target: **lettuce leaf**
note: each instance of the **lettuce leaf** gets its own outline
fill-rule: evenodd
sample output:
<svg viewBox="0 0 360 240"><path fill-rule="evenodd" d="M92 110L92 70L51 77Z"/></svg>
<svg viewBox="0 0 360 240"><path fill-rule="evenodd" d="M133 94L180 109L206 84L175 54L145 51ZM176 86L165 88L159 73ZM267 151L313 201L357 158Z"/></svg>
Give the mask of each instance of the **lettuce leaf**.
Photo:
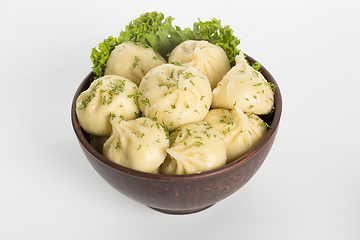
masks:
<svg viewBox="0 0 360 240"><path fill-rule="evenodd" d="M150 12L144 14L132 21L126 26L124 31L121 31L117 38L111 36L106 39L95 48L93 48L90 57L93 64L92 70L96 78L103 76L107 61L113 49L118 45L127 41L140 42L151 47L166 59L171 52L177 45L186 40L206 40L223 48L227 55L232 66L235 65L235 56L237 56L240 51L237 47L240 43L239 39L233 35L233 30L228 26L221 26L221 21L214 18L213 20L204 22L200 21L194 23L193 28L188 28L182 29L177 26L173 26L173 19L171 16L165 17L163 13L155 12Z"/></svg>
<svg viewBox="0 0 360 240"><path fill-rule="evenodd" d="M195 22L192 29L187 28L183 30L183 35L185 39L192 40L207 40L212 43L223 48L227 55L229 59L231 66L235 66L235 57L241 52L237 47L240 43L240 39L233 35L233 30L228 25L224 26L221 25L221 21L215 18L214 17L211 21L207 21L203 22L199 19L198 22Z"/></svg>
<svg viewBox="0 0 360 240"><path fill-rule="evenodd" d="M183 41L180 28L172 25L174 18L170 17L164 18L164 14L156 12L152 12L150 13L145 13L135 20L131 22L126 26L125 31L120 32L120 36L118 38L118 42L124 42L129 41L136 42L140 42L151 47L166 59L169 52L171 52L173 48Z"/></svg>
<svg viewBox="0 0 360 240"><path fill-rule="evenodd" d="M97 46L99 47L97 48L93 48L91 54L90 58L93 64L92 71L95 76L95 79L99 77L103 76L104 71L106 66L106 63L113 49L119 44L118 40L114 37L110 36Z"/></svg>
<svg viewBox="0 0 360 240"><path fill-rule="evenodd" d="M169 52L176 46L184 40L181 34L181 29L172 25L174 19L170 16L165 19L164 14L156 12L144 13L138 18L132 21L126 26L124 31L121 31L117 38L110 36L101 43L99 44L98 48L93 48L90 58L93 64L92 70L96 78L102 76L106 67L106 62L108 59L112 50L118 45L127 41L140 42L151 47L166 59Z"/></svg>

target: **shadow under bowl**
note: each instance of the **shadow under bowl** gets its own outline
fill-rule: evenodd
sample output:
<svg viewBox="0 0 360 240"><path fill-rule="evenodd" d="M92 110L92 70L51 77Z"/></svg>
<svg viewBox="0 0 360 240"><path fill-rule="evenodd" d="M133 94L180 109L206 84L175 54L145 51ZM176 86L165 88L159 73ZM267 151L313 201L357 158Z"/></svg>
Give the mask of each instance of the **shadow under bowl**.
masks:
<svg viewBox="0 0 360 240"><path fill-rule="evenodd" d="M275 98L275 111L263 119L271 126L264 137L253 149L243 156L229 164L217 169L197 174L183 175L166 175L147 173L138 171L121 166L107 159L90 145L88 134L82 130L78 121L76 114L76 100L80 93L86 90L95 77L90 72L81 83L76 92L73 99L71 109L71 117L73 128L81 148L89 162L102 178L115 189L124 195L151 208L164 213L173 214L186 214L195 213L206 209L218 202L228 197L237 191L247 183L254 175L263 163L272 147L277 133L280 121L282 109L282 99L280 90L278 85L273 77L263 65L261 72L268 81L276 85ZM246 54L248 62L253 63L257 61Z"/></svg>

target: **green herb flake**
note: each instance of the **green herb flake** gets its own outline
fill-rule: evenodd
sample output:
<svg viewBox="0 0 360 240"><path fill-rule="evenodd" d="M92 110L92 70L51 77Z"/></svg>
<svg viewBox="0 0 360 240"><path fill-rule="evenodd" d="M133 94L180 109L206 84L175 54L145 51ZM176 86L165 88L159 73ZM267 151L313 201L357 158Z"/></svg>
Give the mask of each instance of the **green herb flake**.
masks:
<svg viewBox="0 0 360 240"><path fill-rule="evenodd" d="M114 120L112 119L116 118L116 114L112 112L111 111L108 117L109 119Z"/></svg>
<svg viewBox="0 0 360 240"><path fill-rule="evenodd" d="M268 123L264 122L261 123L257 126L262 127L271 128L271 127Z"/></svg>
<svg viewBox="0 0 360 240"><path fill-rule="evenodd" d="M174 62L172 62L170 63L176 66L182 66L182 65L178 60Z"/></svg>
<svg viewBox="0 0 360 240"><path fill-rule="evenodd" d="M107 100L107 96L103 96L103 100L102 105L110 105L112 102L112 97L109 97Z"/></svg>
<svg viewBox="0 0 360 240"><path fill-rule="evenodd" d="M135 69L137 67L140 60L139 56L135 56L134 58L133 69Z"/></svg>
<svg viewBox="0 0 360 240"><path fill-rule="evenodd" d="M174 76L175 69L171 69L170 76L168 77L173 78Z"/></svg>
<svg viewBox="0 0 360 240"><path fill-rule="evenodd" d="M111 89L109 90L109 94L112 95L118 95L119 93L124 91L125 89L125 84L126 80L119 80L121 81L114 82L110 82L110 85Z"/></svg>
<svg viewBox="0 0 360 240"><path fill-rule="evenodd" d="M121 142L117 142L115 148L116 149L121 149Z"/></svg>
<svg viewBox="0 0 360 240"><path fill-rule="evenodd" d="M145 105L146 107L147 105L150 106L150 100L147 98L143 99L145 100L141 100L141 103Z"/></svg>
<svg viewBox="0 0 360 240"><path fill-rule="evenodd" d="M270 87L274 93L276 90L276 85L275 84L271 82L267 82L266 85L270 86Z"/></svg>
<svg viewBox="0 0 360 240"><path fill-rule="evenodd" d="M196 147L200 147L200 146L204 145L204 143L199 141L194 142L196 143Z"/></svg>
<svg viewBox="0 0 360 240"><path fill-rule="evenodd" d="M186 131L189 136L191 136L191 130L187 128L186 127Z"/></svg>
<svg viewBox="0 0 360 240"><path fill-rule="evenodd" d="M95 84L89 91L88 93L84 92L80 94L86 94L90 93L91 94L87 96L86 99L82 100L80 106L76 108L79 110L85 110L88 105L96 95L96 93L98 89L103 83L103 82L100 78Z"/></svg>
<svg viewBox="0 0 360 240"><path fill-rule="evenodd" d="M262 66L263 65L258 62L256 62L251 64L250 64L253 69L257 71L258 72L255 72L257 75L260 70Z"/></svg>

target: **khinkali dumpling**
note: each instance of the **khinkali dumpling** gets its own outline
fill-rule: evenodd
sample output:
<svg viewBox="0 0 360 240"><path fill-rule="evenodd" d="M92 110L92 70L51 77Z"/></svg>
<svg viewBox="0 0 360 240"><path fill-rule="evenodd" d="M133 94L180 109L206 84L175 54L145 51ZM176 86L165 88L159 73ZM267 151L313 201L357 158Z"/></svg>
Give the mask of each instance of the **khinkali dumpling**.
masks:
<svg viewBox="0 0 360 240"><path fill-rule="evenodd" d="M210 84L205 75L199 70L194 67L180 66L169 64L163 64L149 71L144 77L139 86L139 96L138 100L140 109L145 116L156 119L160 123L165 124L168 128L171 131L184 124L194 122L201 121L207 114L211 105L212 95Z"/></svg>
<svg viewBox="0 0 360 240"><path fill-rule="evenodd" d="M228 110L226 109L214 109L210 110L204 120L208 122L213 128L220 132L221 136L224 140L226 145L227 157L227 164L237 159L249 151L263 138L267 131L267 125L261 118L256 115L252 113L244 113L239 107L235 107L235 109Z"/></svg>
<svg viewBox="0 0 360 240"><path fill-rule="evenodd" d="M81 127L88 133L99 136L109 136L112 130L110 122L110 118L119 118L127 120L135 118L140 112L138 105L134 100L134 98L130 98L129 95L136 95L138 92L138 86L133 82L126 78L113 75L107 75L93 81L87 90L81 93L78 97L76 103L76 112Z"/></svg>
<svg viewBox="0 0 360 240"><path fill-rule="evenodd" d="M188 40L181 43L176 47L174 48L169 57L169 62L178 62L185 65L195 67L199 69L206 75L210 82L212 89L215 88L217 84L222 78L230 69L230 63L226 53L222 48L218 46L207 41L201 40L202 41L194 40Z"/></svg>
<svg viewBox="0 0 360 240"><path fill-rule="evenodd" d="M110 160L123 166L136 170L151 173L156 172L159 167L163 162L167 154L166 150L169 146L169 141L168 136L162 125L148 118L142 117L133 120L125 121L111 120L113 130L110 137L105 143L103 149L103 155Z"/></svg>
<svg viewBox="0 0 360 240"><path fill-rule="evenodd" d="M236 64L223 78L218 84L218 85L213 91L213 95L212 108L223 108L232 109L236 106L240 107L243 112L250 112L261 115L270 113L274 105L274 93L271 86L260 72L253 69L248 63L244 57L243 53L240 53L236 58Z"/></svg>
<svg viewBox="0 0 360 240"><path fill-rule="evenodd" d="M151 47L135 42L124 42L115 47L115 48L111 53L106 63L106 67L103 75L116 75L128 78L137 84L139 84L143 76L151 69L159 65L166 63L163 57L156 53Z"/></svg>
<svg viewBox="0 0 360 240"><path fill-rule="evenodd" d="M191 123L183 125L171 133L170 137L172 141L171 147L166 150L168 154L165 161L161 166L161 173L174 175L191 174L212 170L220 167L226 165L226 148L225 143L218 131L211 127L209 123L202 121L195 123Z"/></svg>

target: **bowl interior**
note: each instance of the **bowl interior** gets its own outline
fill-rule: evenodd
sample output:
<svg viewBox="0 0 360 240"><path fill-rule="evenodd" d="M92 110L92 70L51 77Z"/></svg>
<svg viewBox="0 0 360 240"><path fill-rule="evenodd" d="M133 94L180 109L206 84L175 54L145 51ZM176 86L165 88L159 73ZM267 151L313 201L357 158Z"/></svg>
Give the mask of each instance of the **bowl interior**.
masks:
<svg viewBox="0 0 360 240"><path fill-rule="evenodd" d="M276 85L275 98L275 111L266 116L259 116L271 126L266 134L263 138L251 151L234 161L220 168L198 174L178 175L171 175L157 174L142 172L124 167L107 159L90 145L89 140L89 134L82 130L76 116L76 100L80 93L86 90L94 79L94 75L90 72L80 84L73 98L71 109L71 118L74 131L79 141L87 151L104 164L118 171L135 176L143 178L154 179L166 181L182 181L188 179L193 180L220 174L243 164L250 159L256 153L261 150L268 141L276 134L280 121L282 109L282 99L280 89L276 81L266 68L263 66L260 70L267 80L268 81ZM253 63L257 61L246 54L248 62Z"/></svg>

